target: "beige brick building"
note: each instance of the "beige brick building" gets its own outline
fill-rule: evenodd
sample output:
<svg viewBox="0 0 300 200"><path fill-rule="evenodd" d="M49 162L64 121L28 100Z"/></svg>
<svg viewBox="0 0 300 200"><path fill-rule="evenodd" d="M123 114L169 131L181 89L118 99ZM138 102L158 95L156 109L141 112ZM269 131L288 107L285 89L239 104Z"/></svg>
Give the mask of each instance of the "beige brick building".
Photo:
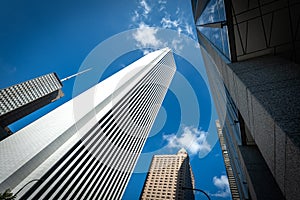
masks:
<svg viewBox="0 0 300 200"><path fill-rule="evenodd" d="M151 164L143 189L140 199L146 200L147 199L174 199L178 200L181 199L185 199L194 200L194 194L192 190L183 190L182 187L190 188L194 188L194 178L191 167L189 161L189 157L185 149L181 148L176 155L154 155Z"/></svg>

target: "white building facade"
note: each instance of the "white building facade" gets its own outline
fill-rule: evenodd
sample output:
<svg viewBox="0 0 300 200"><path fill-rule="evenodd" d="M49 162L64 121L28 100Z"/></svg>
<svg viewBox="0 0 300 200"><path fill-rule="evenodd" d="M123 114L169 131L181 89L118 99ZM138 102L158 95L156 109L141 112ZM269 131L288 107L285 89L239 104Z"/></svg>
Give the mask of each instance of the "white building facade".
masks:
<svg viewBox="0 0 300 200"><path fill-rule="evenodd" d="M19 191L17 199L120 199L125 189L138 158L176 70L174 59L170 48L165 48L160 50L150 53L108 78L52 111L19 131L13 135L0 142L0 193L9 188L15 193Z"/></svg>

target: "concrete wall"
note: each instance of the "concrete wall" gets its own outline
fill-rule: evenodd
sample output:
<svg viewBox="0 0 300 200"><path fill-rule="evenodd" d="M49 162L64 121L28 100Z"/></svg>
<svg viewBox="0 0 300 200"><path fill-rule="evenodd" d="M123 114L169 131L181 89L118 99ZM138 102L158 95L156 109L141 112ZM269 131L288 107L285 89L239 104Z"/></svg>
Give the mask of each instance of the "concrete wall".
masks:
<svg viewBox="0 0 300 200"><path fill-rule="evenodd" d="M259 57L235 63L226 64L215 50L200 33L198 36L200 41L215 63L222 76L223 80L240 112L271 172L276 180L282 192L287 199L300 199L300 193L298 188L300 188L300 125L300 66L291 62L278 57L272 56Z"/></svg>
<svg viewBox="0 0 300 200"><path fill-rule="evenodd" d="M241 62L229 64L227 68L227 79L231 80L228 88L242 115L254 139L271 171L283 193L285 194L287 199L300 199L300 193L298 189L300 185L300 155L299 151L300 125L300 70L299 66L288 61L277 57L269 56L267 57L260 57Z"/></svg>

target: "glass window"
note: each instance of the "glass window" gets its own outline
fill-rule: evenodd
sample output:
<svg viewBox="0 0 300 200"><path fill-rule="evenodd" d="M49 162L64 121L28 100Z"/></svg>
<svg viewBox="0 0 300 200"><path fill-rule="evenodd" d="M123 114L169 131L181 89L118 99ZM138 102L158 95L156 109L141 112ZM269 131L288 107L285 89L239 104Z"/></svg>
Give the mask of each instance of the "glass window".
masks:
<svg viewBox="0 0 300 200"><path fill-rule="evenodd" d="M229 45L228 40L228 36L226 22L226 17L225 12L224 1L222 0L211 0L207 5L206 7L200 16L197 20L196 25L198 29L221 53L229 59L230 59Z"/></svg>

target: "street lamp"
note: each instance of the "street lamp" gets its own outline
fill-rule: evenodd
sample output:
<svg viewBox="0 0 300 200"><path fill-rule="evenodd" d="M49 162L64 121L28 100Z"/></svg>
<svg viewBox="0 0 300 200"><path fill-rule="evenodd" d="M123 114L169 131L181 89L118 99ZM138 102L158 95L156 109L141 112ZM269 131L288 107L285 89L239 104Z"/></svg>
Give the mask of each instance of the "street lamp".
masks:
<svg viewBox="0 0 300 200"><path fill-rule="evenodd" d="M28 182L14 194L14 197L16 197L18 193L22 190L29 184L32 182L36 181L40 181L43 179L34 179Z"/></svg>
<svg viewBox="0 0 300 200"><path fill-rule="evenodd" d="M193 190L202 192L209 200L211 200L208 194L204 191L200 189L194 188L192 188L182 187L183 190Z"/></svg>
<svg viewBox="0 0 300 200"><path fill-rule="evenodd" d="M34 179L28 182L22 187L14 194L12 193L10 189L8 189L2 194L1 192L0 195L0 199L3 200L15 200L17 196L18 193L22 190L30 183L36 181L42 181L42 179Z"/></svg>

